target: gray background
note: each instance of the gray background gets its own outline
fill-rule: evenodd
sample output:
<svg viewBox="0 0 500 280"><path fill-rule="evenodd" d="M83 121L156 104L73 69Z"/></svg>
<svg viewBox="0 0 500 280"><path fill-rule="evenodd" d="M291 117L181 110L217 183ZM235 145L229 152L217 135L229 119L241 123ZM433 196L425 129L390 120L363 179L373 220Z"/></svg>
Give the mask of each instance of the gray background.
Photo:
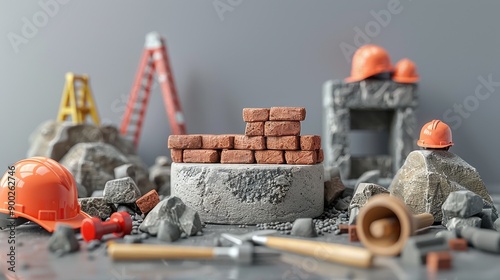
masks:
<svg viewBox="0 0 500 280"><path fill-rule="evenodd" d="M88 73L101 118L105 122L119 124L139 61L146 33L156 30L165 36L189 133L244 133L241 111L243 107L306 106L307 116L302 129L302 134L322 134L322 84L329 79L340 79L349 75L351 58L345 56L341 48L342 44L370 43L379 44L388 50L394 63L405 56L417 62L421 77L420 89L419 127L433 118L443 119L452 125L456 145L452 150L478 169L491 191L500 192L500 178L497 161L500 136L497 111L500 104L500 86L491 86L492 94L481 88L481 100L474 94L480 77L500 82L500 38L498 29L500 2L484 1L479 4L467 1L460 5L453 1L274 1L251 0L189 1L39 1L0 1L0 93L2 97L0 116L1 141L0 152L1 166L6 166L24 157L29 145L28 136L42 121L56 118L66 72ZM150 104L138 152L149 165L157 155L168 154L166 143L170 130L158 87L156 87ZM389 20L377 23L375 14L383 10L393 12ZM466 107L464 116L449 110L465 102ZM218 12L213 3L225 3L230 9L223 13ZM57 3L45 11L40 3ZM34 24L36 30L25 31L28 24ZM360 40L359 29L366 35ZM16 46L12 36L19 36ZM388 9L392 2L397 8Z"/></svg>

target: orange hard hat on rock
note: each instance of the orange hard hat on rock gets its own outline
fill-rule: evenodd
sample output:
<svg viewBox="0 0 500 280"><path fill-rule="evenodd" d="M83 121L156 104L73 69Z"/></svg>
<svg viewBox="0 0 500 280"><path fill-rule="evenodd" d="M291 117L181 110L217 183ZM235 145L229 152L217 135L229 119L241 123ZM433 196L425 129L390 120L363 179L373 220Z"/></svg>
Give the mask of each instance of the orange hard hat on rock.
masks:
<svg viewBox="0 0 500 280"><path fill-rule="evenodd" d="M18 162L13 165L13 169L6 172L0 181L0 224L4 226L7 219L14 218L17 226L29 220L38 224L50 232L54 231L56 223L62 223L70 226L75 229L81 228L82 220L91 216L81 211L78 202L78 194L75 181L71 173L63 166L59 163L49 158L41 157L32 157Z"/></svg>
<svg viewBox="0 0 500 280"><path fill-rule="evenodd" d="M393 67L391 63L390 58L386 50L380 46L374 45L364 45L357 50L353 55L351 71L351 76L345 79L346 82L355 82L363 80L375 75L383 73L391 72L393 71Z"/></svg>
<svg viewBox="0 0 500 280"><path fill-rule="evenodd" d="M424 148L446 148L451 146L455 143L452 142L452 133L450 127L445 123L439 120L433 120L425 124L422 128L420 134L420 138L417 142L417 145Z"/></svg>
<svg viewBox="0 0 500 280"><path fill-rule="evenodd" d="M395 67L394 73L392 78L394 82L403 83L414 83L418 82L419 78L419 76L417 73L417 68L414 62L409 59L406 58L399 61L398 62Z"/></svg>

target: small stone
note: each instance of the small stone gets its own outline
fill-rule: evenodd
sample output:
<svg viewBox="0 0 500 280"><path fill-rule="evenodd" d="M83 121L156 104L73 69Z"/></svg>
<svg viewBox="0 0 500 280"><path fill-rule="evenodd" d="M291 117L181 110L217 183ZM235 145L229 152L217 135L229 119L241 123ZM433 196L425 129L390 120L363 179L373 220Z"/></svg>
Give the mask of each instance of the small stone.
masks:
<svg viewBox="0 0 500 280"><path fill-rule="evenodd" d="M167 220L162 220L159 225L158 232L157 236L159 240L166 242L173 242L177 240L181 237L181 232L178 226L174 224Z"/></svg>
<svg viewBox="0 0 500 280"><path fill-rule="evenodd" d="M348 205L343 199L338 199L334 206L336 210L342 211L346 211L349 207L349 203Z"/></svg>
<svg viewBox="0 0 500 280"><path fill-rule="evenodd" d="M140 191L133 179L129 177L124 178L116 179L108 181L105 186L103 194L104 197L108 203L119 203L117 204L126 203L134 203L141 195Z"/></svg>
<svg viewBox="0 0 500 280"><path fill-rule="evenodd" d="M465 190L459 191L451 192L443 203L442 208L443 218L441 223L446 224L448 220L455 217L464 218L468 218L481 212L483 208L483 199L478 195L470 191Z"/></svg>
<svg viewBox="0 0 500 280"><path fill-rule="evenodd" d="M475 227L479 228L481 225L482 220L478 217L462 218L455 217L448 220L446 226L448 230L452 230L456 229L460 227Z"/></svg>
<svg viewBox="0 0 500 280"><path fill-rule="evenodd" d="M142 243L142 240L140 236L134 235L125 235L123 238L125 243L129 244L133 244Z"/></svg>
<svg viewBox="0 0 500 280"><path fill-rule="evenodd" d="M141 239L143 239L144 240L149 238L149 234L145 233L141 233L140 235Z"/></svg>
<svg viewBox="0 0 500 280"><path fill-rule="evenodd" d="M101 218L101 220L105 220L109 218L112 213L116 211L115 205L109 203L102 197L90 197L88 198L82 198L78 199L80 206L82 211L90 215L91 216L95 216Z"/></svg>
<svg viewBox="0 0 500 280"><path fill-rule="evenodd" d="M492 209L490 208L483 208L481 212L476 215L476 216L480 217L482 221L481 224L481 228L492 229L494 229L493 221L492 216L493 216Z"/></svg>
<svg viewBox="0 0 500 280"><path fill-rule="evenodd" d="M496 231L500 232L500 218L497 218L495 221L493 226Z"/></svg>
<svg viewBox="0 0 500 280"><path fill-rule="evenodd" d="M67 225L60 223L56 223L56 229L50 238L48 242L48 247L50 251L55 253L61 256L67 253L74 252L79 250L79 243L75 236L73 228Z"/></svg>
<svg viewBox="0 0 500 280"><path fill-rule="evenodd" d="M455 239L459 237L458 236L455 230L449 231L451 230L443 230L438 232L437 232L435 236L438 237L442 237L446 239L447 240Z"/></svg>
<svg viewBox="0 0 500 280"><path fill-rule="evenodd" d="M88 251L92 251L100 247L101 243L101 241L99 240L93 240L88 243L87 242L87 247L86 247Z"/></svg>
<svg viewBox="0 0 500 280"><path fill-rule="evenodd" d="M318 235L316 231L313 222L314 221L310 218L299 218L298 220L297 218L293 224L291 231L291 235L305 237L315 237Z"/></svg>

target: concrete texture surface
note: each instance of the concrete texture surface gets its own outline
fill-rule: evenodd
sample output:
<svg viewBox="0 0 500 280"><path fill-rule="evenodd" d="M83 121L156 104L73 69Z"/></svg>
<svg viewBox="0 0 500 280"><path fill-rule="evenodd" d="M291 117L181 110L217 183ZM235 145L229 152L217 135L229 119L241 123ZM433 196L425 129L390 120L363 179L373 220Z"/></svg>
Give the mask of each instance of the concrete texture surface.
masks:
<svg viewBox="0 0 500 280"><path fill-rule="evenodd" d="M227 224L253 224L271 222L293 222L296 218L318 217L323 212L324 192L324 169L322 164L310 165L287 165L283 164L275 165L243 164L199 164L173 163L171 167L171 190L172 194L182 199L184 203L197 211L204 222Z"/></svg>

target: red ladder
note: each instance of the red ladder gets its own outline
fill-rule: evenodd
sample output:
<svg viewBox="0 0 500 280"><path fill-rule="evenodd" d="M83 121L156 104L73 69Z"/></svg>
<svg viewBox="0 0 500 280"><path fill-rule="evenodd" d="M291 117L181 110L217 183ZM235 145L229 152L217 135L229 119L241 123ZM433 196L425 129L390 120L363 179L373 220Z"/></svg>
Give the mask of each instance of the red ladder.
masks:
<svg viewBox="0 0 500 280"><path fill-rule="evenodd" d="M186 129L184 121L184 117L177 93L173 75L171 69L164 39L156 32L147 33L144 50L129 98L120 129L121 134L127 137L132 137L136 148L139 142L143 123L152 88L154 71L157 76L163 95L166 112L170 122L170 126L173 134L186 134ZM135 126L135 130L131 128Z"/></svg>

